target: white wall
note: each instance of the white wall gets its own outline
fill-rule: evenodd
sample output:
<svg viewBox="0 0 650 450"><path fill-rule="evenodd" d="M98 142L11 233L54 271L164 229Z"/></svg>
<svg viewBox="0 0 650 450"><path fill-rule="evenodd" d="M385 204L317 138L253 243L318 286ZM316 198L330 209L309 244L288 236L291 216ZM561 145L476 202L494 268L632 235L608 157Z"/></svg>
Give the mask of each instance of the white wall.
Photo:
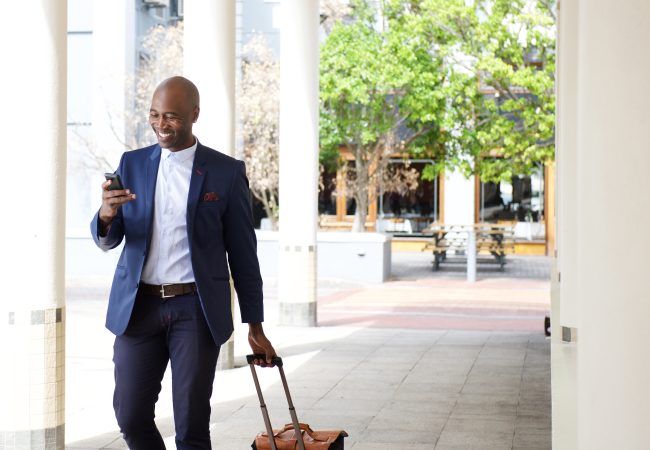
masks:
<svg viewBox="0 0 650 450"><path fill-rule="evenodd" d="M557 231L554 269L552 273L551 306L552 314L552 369L553 391L553 448L577 448L577 345L572 342L563 342L562 328L576 329L578 317L578 303L579 287L577 281L578 272L577 259L577 179L577 117L578 37L578 0L566 0L558 12L558 49L556 79L556 115L557 119L556 134L556 164L557 170L556 183L556 221Z"/></svg>
<svg viewBox="0 0 650 450"><path fill-rule="evenodd" d="M468 179L463 176L459 171L445 174L444 197L444 220L446 224L459 225L469 225L475 223L475 211L474 207L475 187L475 180L473 176Z"/></svg>
<svg viewBox="0 0 650 450"><path fill-rule="evenodd" d="M575 363L577 428L577 448L586 450L611 449L647 449L650 442L647 429L650 418L650 353L648 349L650 342L650 295L647 282L650 235L647 230L650 219L647 197L650 192L650 152L648 145L650 91L647 87L650 79L650 52L646 49L650 38L650 2L638 0L580 0L578 4L576 149L561 148L576 158L575 168L561 160L559 170L573 171L561 177L574 176L576 187L576 208L561 211L560 224L575 222L576 266L576 288L573 292L560 282L560 300L576 301L577 335L576 352L564 352L568 360L554 357L553 361L568 373ZM559 254L571 245L565 238L559 242ZM571 126L571 121L560 115L563 126ZM554 389L562 388L557 378L553 378ZM566 51L566 41L561 41L560 52ZM575 448L556 442L556 448Z"/></svg>
<svg viewBox="0 0 650 450"><path fill-rule="evenodd" d="M124 150L125 132L124 113L128 108L126 86L127 76L133 73L136 58L135 51L136 40L135 23L135 0L128 0L117 2L109 2L102 0L93 0L93 63L92 122L94 142L103 153L110 155L109 160L113 167L107 168L107 170L116 168L120 156Z"/></svg>

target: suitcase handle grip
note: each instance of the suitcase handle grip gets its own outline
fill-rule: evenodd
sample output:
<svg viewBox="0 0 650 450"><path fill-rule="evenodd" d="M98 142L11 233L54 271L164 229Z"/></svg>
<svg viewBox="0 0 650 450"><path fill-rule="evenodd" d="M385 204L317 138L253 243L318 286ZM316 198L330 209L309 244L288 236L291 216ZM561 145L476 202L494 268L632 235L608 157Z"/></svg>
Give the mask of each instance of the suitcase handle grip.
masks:
<svg viewBox="0 0 650 450"><path fill-rule="evenodd" d="M250 354L246 356L247 362L249 365L253 363L255 359L257 359L266 360L266 356L262 354ZM272 359L272 363L274 366L281 367L283 366L283 362L282 358L278 356L274 356Z"/></svg>

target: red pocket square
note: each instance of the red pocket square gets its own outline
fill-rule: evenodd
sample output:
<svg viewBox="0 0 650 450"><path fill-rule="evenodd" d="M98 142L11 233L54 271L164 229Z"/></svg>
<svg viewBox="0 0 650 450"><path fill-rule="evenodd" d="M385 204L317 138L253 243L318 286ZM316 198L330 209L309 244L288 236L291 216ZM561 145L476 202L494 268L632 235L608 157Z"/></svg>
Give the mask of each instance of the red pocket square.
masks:
<svg viewBox="0 0 650 450"><path fill-rule="evenodd" d="M219 197L216 192L206 192L203 196L203 201L205 202L209 202L218 201L219 199Z"/></svg>

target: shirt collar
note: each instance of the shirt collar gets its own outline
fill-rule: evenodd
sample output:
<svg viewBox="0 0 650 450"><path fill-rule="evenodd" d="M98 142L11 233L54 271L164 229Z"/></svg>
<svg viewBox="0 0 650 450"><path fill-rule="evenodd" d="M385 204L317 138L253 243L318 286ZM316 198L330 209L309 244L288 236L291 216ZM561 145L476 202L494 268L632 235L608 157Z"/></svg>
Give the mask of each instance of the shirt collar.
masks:
<svg viewBox="0 0 650 450"><path fill-rule="evenodd" d="M168 149L165 148L161 148L162 156L163 160L167 159L170 155L174 154L174 160L180 163L184 162L188 160L193 157L196 151L198 144L198 140L194 137L194 144L188 148L174 152L172 152Z"/></svg>

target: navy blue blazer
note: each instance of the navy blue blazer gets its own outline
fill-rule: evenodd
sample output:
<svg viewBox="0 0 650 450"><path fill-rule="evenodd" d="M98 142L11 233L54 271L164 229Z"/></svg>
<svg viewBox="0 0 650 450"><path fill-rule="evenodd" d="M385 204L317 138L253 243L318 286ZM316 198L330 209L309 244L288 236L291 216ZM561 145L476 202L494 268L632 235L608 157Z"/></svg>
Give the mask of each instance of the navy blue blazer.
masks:
<svg viewBox="0 0 650 450"><path fill-rule="evenodd" d="M233 330L229 280L231 271L240 306L242 322L258 323L263 321L263 305L262 282L256 250L257 243L253 225L248 184L244 163L198 143L193 165L187 204L187 230L193 271L203 311L215 342L219 345L227 341ZM95 243L103 250L115 249L124 239L125 243L116 268L111 289L105 326L117 336L125 332L131 316L145 259L148 254L152 231L155 188L161 152L158 144L145 148L124 153L117 170L126 188L137 195L136 199L122 206L113 221L107 236L100 238L97 212L91 223L91 230Z"/></svg>

